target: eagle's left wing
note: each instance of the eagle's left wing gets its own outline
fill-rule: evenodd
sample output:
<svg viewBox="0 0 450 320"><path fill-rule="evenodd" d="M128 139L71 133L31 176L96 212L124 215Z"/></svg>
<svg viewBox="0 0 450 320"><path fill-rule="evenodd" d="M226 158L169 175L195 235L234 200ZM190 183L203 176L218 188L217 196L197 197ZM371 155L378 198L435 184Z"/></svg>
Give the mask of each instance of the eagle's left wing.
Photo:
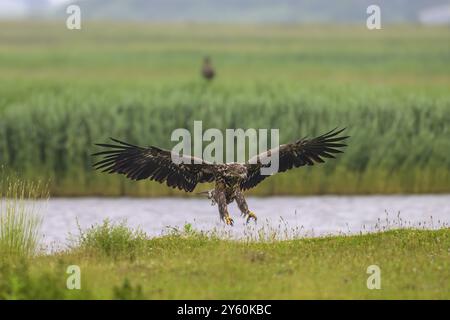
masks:
<svg viewBox="0 0 450 320"><path fill-rule="evenodd" d="M269 150L258 155L249 160L246 164L247 170L247 178L241 184L242 190L251 189L270 175L261 175L261 168L270 166L267 160L271 157L279 155L279 168L277 172L284 172L290 169L306 165L312 166L315 163L322 163L325 161L321 158L335 158L334 154L344 152L338 149L347 145L342 143L349 136L337 136L346 128L338 130L334 129L318 137L311 139L300 139L293 143L281 145L279 147Z"/></svg>
<svg viewBox="0 0 450 320"><path fill-rule="evenodd" d="M130 144L111 138L117 144L96 144L99 146L108 148L109 149L93 154L93 156L103 156L103 159L94 164L95 169L102 170L103 172L124 174L128 179L139 180L148 179L156 181L160 183L166 183L169 187L176 188L189 192L193 191L198 183L214 181L214 175L215 165L192 156L183 156L181 163L175 163L172 159L172 153L171 151L152 146L146 148Z"/></svg>

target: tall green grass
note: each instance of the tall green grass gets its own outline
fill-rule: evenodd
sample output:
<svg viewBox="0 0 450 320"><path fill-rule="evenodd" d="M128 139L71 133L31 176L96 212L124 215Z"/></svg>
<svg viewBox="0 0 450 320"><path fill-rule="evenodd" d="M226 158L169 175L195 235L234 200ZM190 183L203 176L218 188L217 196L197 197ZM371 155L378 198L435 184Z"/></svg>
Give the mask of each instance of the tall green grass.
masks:
<svg viewBox="0 0 450 320"><path fill-rule="evenodd" d="M126 225L126 221L122 221L118 223L112 222L106 218L101 225L94 225L83 231L79 226L79 235L72 239L72 249L101 254L115 258L126 256L130 257L132 259L148 249L147 243L148 237L141 229L131 229Z"/></svg>
<svg viewBox="0 0 450 320"><path fill-rule="evenodd" d="M47 188L43 184L25 181L15 178L7 178L1 180L0 191L0 255L4 258L16 256L27 257L32 256L40 250L41 240L41 228L42 218L40 214L41 203L36 201L44 199L48 197Z"/></svg>
<svg viewBox="0 0 450 320"><path fill-rule="evenodd" d="M387 89L369 90L361 86L305 89L295 90L295 86L275 90L270 87L232 89L211 87L206 93L195 87L178 89L172 96L169 89L148 92L137 97L129 97L120 102L113 102L106 93L97 92L95 99L87 96L86 101L76 93L35 97L25 104L4 110L0 119L0 162L30 178L50 177L52 181L52 193L56 195L118 194L157 195L171 194L172 190L161 187L157 184L129 182L120 177L93 172L91 153L97 151L93 143L106 142L110 136L141 145L153 145L171 148L170 135L175 128L192 128L194 120L203 120L204 128L279 128L282 143L306 136L318 135L338 126L346 126L350 138L345 153L323 165L311 168L303 168L273 177L262 183L255 191L259 194L365 193L434 192L448 192L450 188L450 139L450 98L443 94L432 96L400 90L396 92ZM342 104L338 99L345 99L348 103Z"/></svg>
<svg viewBox="0 0 450 320"><path fill-rule="evenodd" d="M375 33L359 27L264 26L218 26L119 24L87 24L85 33L68 32L56 24L8 24L0 28L0 163L33 179L50 178L52 195L164 195L181 194L155 183L127 181L120 177L93 172L91 153L95 152L94 143L107 141L110 136L138 144L171 147L170 134L176 128L192 128L193 120L202 120L205 128L279 128L282 143L323 133L337 126L346 126L351 137L345 153L336 160L313 168L303 168L267 179L252 192L259 195L278 194L367 193L433 193L450 191L450 92L450 50L447 44L450 31L444 28L391 27ZM211 54L219 76L209 85L202 82L198 74L199 63L204 54Z"/></svg>

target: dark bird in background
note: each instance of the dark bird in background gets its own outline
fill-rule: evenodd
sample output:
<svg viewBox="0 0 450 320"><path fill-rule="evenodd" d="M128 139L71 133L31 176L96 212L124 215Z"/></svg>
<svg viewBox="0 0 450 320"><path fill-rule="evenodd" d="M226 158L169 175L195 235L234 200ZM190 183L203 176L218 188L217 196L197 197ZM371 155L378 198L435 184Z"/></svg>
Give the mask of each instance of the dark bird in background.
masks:
<svg viewBox="0 0 450 320"><path fill-rule="evenodd" d="M213 67L212 66L211 61L209 57L205 57L203 61L202 71L202 75L205 79L209 81L213 79L215 75L215 71Z"/></svg>
<svg viewBox="0 0 450 320"><path fill-rule="evenodd" d="M335 129L320 136L310 139L304 138L288 144L284 144L256 156L245 163L236 163L216 164L204 161L192 156L183 156L183 163L175 164L172 160L171 151L152 146L148 147L140 147L110 138L117 144L96 144L109 149L93 154L104 158L95 164L94 167L108 173L117 173L125 175L129 179L137 180L150 179L187 192L192 192L198 183L215 182L214 189L204 192L213 203L218 205L220 217L226 224L233 225L233 221L228 212L227 205L235 200L242 214L248 221L252 218L256 220L256 216L248 207L243 192L254 187L269 176L261 174L261 168L270 166L269 158L278 152L279 162L279 172L284 172L290 169L307 165L311 166L317 163L323 163L325 158L335 158L334 154L343 152L340 148L345 147L344 140L349 137L340 135L345 129ZM194 163L194 159L199 160L198 164Z"/></svg>

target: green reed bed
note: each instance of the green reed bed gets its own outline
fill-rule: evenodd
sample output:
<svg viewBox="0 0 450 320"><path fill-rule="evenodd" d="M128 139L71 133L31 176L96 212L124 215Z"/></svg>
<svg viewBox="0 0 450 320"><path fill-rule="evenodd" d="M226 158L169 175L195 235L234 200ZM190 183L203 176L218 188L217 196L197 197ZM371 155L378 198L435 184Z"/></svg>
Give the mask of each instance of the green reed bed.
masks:
<svg viewBox="0 0 450 320"><path fill-rule="evenodd" d="M269 179L256 189L255 194L374 193L394 193L449 192L450 168L449 112L450 100L442 93L431 97L424 94L378 89L375 93L359 86L348 88L337 87L324 89L316 88L305 89L285 88L283 94L268 87L263 89L245 88L237 92L228 88L209 88L206 93L196 86L192 88L179 88L174 95L169 88L125 98L120 102L114 102L107 93L79 97L79 93L69 91L58 94L33 96L28 102L3 110L0 120L0 162L30 178L51 178L53 195L87 195L92 194L115 195L168 195L174 192L157 184L128 182L121 178L97 173L92 170L93 158L89 155L97 151L93 143L106 142L110 136L143 145L150 144L170 148L175 144L170 141L171 131L177 128L192 129L194 120L203 120L204 130L211 127L222 129L231 128L279 128L281 144L307 135L312 136L325 132L337 126L346 126L350 138L344 154L324 165L292 171ZM347 96L353 97L344 106L340 101Z"/></svg>

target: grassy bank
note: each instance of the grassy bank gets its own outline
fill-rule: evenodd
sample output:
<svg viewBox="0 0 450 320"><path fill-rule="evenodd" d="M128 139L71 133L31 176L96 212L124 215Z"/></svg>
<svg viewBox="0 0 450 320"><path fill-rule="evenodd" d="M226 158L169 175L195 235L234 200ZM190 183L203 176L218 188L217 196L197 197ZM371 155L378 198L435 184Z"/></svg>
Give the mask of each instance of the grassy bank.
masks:
<svg viewBox="0 0 450 320"><path fill-rule="evenodd" d="M399 298L414 299L422 298L450 299L450 232L447 228L434 231L398 230L356 236L336 236L322 238L267 242L256 242L234 241L205 236L190 229L158 238L147 239L143 233L129 230L123 226L113 226L107 223L84 232L67 252L40 256L31 259L2 261L0 265L0 298L123 299L268 299L350 298L389 299ZM67 270L69 265L78 265L81 271L81 290L66 290ZM381 290L369 290L366 285L368 276L367 269L370 265L378 265L381 271Z"/></svg>
<svg viewBox="0 0 450 320"><path fill-rule="evenodd" d="M112 136L142 145L152 144L171 148L170 133L178 127L191 128L194 120L204 120L204 128L279 128L282 144L306 135L311 136L338 126L347 126L351 138L346 153L337 160L316 168L298 170L268 179L252 192L258 195L285 194L364 193L431 193L450 192L449 124L450 98L448 88L450 81L449 28L430 28L411 26L389 26L376 33L360 27L183 25L111 24L86 23L81 32L66 30L63 23L25 23L1 22L0 30L0 163L28 178L51 180L51 195L126 195L151 196L171 195L175 192L156 183L131 183L119 178L94 173L91 167L94 142L103 142ZM198 74L200 61L205 54L211 55L219 75L210 86L202 82Z"/></svg>

